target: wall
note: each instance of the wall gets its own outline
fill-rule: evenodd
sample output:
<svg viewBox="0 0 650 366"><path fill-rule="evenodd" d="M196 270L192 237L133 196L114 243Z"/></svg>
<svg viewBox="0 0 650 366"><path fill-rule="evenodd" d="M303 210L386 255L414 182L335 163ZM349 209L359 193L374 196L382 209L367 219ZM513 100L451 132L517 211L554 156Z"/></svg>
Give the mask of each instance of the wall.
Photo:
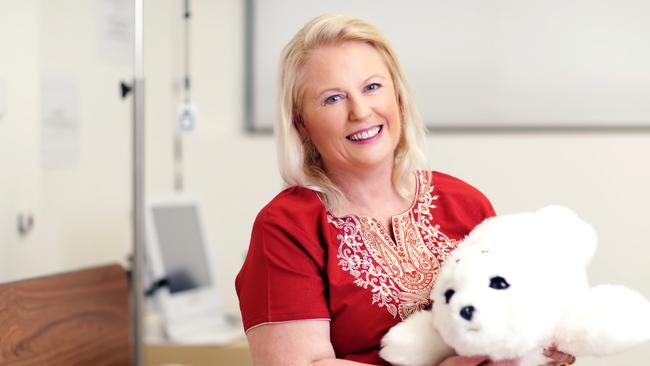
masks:
<svg viewBox="0 0 650 366"><path fill-rule="evenodd" d="M21 267L34 267L38 265L47 265L46 261L38 257L28 261L30 251L41 249L36 242L20 238L17 232L16 225L18 213L28 211L39 215L40 208L36 207L38 200L34 193L38 191L39 174L38 167L38 147L35 133L40 116L38 109L33 107L38 104L38 60L39 54L37 1L23 1L13 5L9 11L0 11L0 81L4 83L6 96L4 113L0 119L0 279L6 279L13 273L21 270ZM57 266L57 255L48 259ZM22 265L17 265L17 259L25 260ZM40 235L40 231L34 231L34 235ZM15 38L14 34L22 34Z"/></svg>
<svg viewBox="0 0 650 366"><path fill-rule="evenodd" d="M130 103L120 99L118 82L132 78L130 58L119 61L102 57L97 43L98 37L96 18L101 1L71 0L30 0L0 3L1 50L0 77L6 80L7 114L0 122L0 153L2 157L0 223L0 247L2 251L0 281L20 279L109 262L126 263L130 250ZM67 135L68 149L64 151L45 126L42 104L50 100L43 87L44 80L65 80L70 82L74 91L70 101L71 110L76 119ZM16 233L16 215L22 211L34 215L34 229L23 238ZM67 117L67 110L58 110Z"/></svg>
<svg viewBox="0 0 650 366"><path fill-rule="evenodd" d="M97 17L102 1L68 0L40 0L39 5L40 51L40 73L43 78L49 75L73 79L77 84L79 122L77 156L71 164L60 167L48 167L42 163L41 193L45 210L42 223L51 228L51 241L64 248L63 255L64 268L76 268L101 263L118 261L126 264L131 248L130 210L131 194L131 101L120 97L119 84L122 80L129 82L132 75L131 56L126 57L118 62L102 57L98 48ZM128 42L125 47L130 56L132 43ZM48 137L41 133L41 140ZM129 6L125 0L122 5Z"/></svg>

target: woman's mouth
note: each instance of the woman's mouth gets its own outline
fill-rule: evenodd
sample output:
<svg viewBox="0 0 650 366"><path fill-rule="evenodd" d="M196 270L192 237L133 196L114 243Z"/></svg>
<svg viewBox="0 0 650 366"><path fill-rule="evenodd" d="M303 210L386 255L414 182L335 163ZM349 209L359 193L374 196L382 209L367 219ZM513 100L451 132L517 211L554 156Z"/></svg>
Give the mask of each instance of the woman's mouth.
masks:
<svg viewBox="0 0 650 366"><path fill-rule="evenodd" d="M346 136L346 139L356 143L365 143L369 142L375 138L381 133L383 129L383 125L379 125L374 127L363 130L350 135Z"/></svg>

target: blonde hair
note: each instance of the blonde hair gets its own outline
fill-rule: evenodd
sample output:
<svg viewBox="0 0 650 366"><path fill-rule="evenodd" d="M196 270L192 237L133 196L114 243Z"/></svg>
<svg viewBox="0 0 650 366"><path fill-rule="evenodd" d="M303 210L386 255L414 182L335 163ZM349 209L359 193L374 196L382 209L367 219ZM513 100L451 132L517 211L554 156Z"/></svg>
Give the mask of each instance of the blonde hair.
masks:
<svg viewBox="0 0 650 366"><path fill-rule="evenodd" d="M277 115L275 123L275 131L277 142L279 171L287 186L304 186L318 191L328 209L332 210L348 200L343 193L330 179L325 171L320 155L312 143L302 139L296 125L301 123L301 106L302 98L301 71L311 52L323 46L352 41L366 42L375 48L383 58L393 80L401 114L402 133L396 150L393 164L392 183L397 192L405 199L409 199L413 189L411 185L414 171L419 170L428 173L425 162L424 146L425 130L416 108L403 70L393 50L376 26L362 19L350 16L330 15L321 15L306 23L284 48L281 56L279 69Z"/></svg>

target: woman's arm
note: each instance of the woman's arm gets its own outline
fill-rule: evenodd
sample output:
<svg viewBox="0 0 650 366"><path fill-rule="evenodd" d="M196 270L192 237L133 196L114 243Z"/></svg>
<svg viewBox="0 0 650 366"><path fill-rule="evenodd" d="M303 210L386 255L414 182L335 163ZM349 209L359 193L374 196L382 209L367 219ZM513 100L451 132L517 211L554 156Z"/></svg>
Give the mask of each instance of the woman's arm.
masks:
<svg viewBox="0 0 650 366"><path fill-rule="evenodd" d="M247 337L252 356L253 364L257 366L325 366L368 365L352 361L337 359L332 345L330 341L330 323L326 320L298 320L273 324L273 323L258 326L248 331ZM489 362L486 357L469 357L453 356L442 362L439 366L475 366L479 365L500 366L518 366L518 361Z"/></svg>
<svg viewBox="0 0 650 366"><path fill-rule="evenodd" d="M325 366L366 365L356 362L337 359L330 338L330 322L326 320L299 320L280 323L261 325L248 331L247 337L252 356L253 364L257 366Z"/></svg>

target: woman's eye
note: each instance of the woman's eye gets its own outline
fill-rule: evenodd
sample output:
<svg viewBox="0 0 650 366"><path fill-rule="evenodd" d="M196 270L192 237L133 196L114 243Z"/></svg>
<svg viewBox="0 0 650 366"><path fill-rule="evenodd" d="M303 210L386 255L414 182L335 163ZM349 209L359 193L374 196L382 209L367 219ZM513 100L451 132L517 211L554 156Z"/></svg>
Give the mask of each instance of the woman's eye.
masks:
<svg viewBox="0 0 650 366"><path fill-rule="evenodd" d="M372 83L367 86L366 85L366 90L371 91L375 91L381 88L382 85L378 83Z"/></svg>
<svg viewBox="0 0 650 366"><path fill-rule="evenodd" d="M509 284L503 277L499 276L495 276L490 279L490 288L496 289L497 290L501 290L509 288Z"/></svg>
<svg viewBox="0 0 650 366"><path fill-rule="evenodd" d="M327 105L328 104L333 104L341 100L343 96L339 95L333 95L328 97L324 100L323 104Z"/></svg>

